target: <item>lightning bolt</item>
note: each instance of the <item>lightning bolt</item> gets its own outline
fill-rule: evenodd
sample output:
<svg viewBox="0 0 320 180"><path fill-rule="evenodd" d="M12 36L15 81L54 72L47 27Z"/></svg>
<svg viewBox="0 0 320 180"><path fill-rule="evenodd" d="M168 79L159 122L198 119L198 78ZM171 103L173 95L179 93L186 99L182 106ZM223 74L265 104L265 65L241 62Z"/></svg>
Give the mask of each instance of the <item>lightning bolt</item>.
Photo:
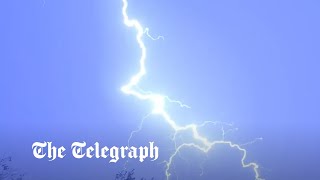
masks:
<svg viewBox="0 0 320 180"><path fill-rule="evenodd" d="M141 52L139 63L140 67L138 72L131 77L128 83L121 87L122 92L128 95L131 95L141 100L147 101L151 102L152 106L152 113L161 116L164 121L174 130L174 135L172 139L176 145L176 136L180 133L188 131L192 133L192 137L194 141L191 143L184 143L175 146L175 151L170 155L169 160L165 162L166 166L165 171L166 179L169 180L171 175L170 171L172 165L175 158L182 148L194 148L204 153L207 153L211 150L218 145L225 145L235 149L242 153L241 164L243 168L252 168L255 175L255 180L262 180L259 173L259 164L252 162L246 162L247 156L247 151L238 144L232 143L234 142L224 140L225 131L222 128L223 134L223 139L221 140L210 141L209 139L201 135L198 129L203 126L209 123L217 123L215 122L207 121L201 124L190 124L182 126L177 124L166 110L166 103L176 103L183 107L190 108L189 106L185 105L179 101L173 100L164 95L158 94L156 93L143 91L138 85L141 80L147 73L145 64L147 55L147 50L143 38L144 34L154 40L163 39L163 37L161 36L154 38L150 36L148 28L144 28L137 19L130 19L127 13L128 5L128 0L122 0L123 4L122 9L123 20L125 25L130 28L134 28L136 31L136 41L140 48ZM128 144L133 134L139 131L143 127L140 125L139 129L131 133Z"/></svg>

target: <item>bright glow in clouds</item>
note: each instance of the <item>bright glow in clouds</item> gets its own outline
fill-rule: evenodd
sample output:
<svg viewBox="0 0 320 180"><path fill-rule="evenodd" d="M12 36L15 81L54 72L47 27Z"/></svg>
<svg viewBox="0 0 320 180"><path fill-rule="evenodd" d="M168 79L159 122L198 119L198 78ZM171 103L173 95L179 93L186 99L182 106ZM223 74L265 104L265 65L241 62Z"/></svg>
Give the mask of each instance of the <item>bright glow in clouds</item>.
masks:
<svg viewBox="0 0 320 180"><path fill-rule="evenodd" d="M134 28L136 31L136 40L141 50L141 54L139 62L140 64L139 71L131 77L130 81L121 88L121 89L125 94L134 96L139 99L151 102L153 106L153 109L152 113L161 116L165 122L169 124L174 131L175 132L172 140L176 143L176 135L183 132L190 131L192 134L192 139L191 143L183 143L175 148L175 151L171 154L169 159L166 163L165 173L166 175L166 179L169 180L171 175L170 171L172 170L171 167L176 156L182 148L194 148L206 153L213 149L217 145L225 145L231 148L235 148L237 150L242 154L241 163L243 168L252 168L256 180L262 180L259 173L259 165L253 162L246 162L247 156L247 151L241 145L233 143L234 142L224 140L210 141L204 136L200 135L198 128L199 128L209 123L217 123L215 122L205 122L199 125L195 124L190 124L183 126L179 125L171 118L169 113L166 110L166 103L176 103L183 107L189 107L178 101L171 100L166 96L159 94L148 92L141 90L138 86L142 78L147 73L145 65L146 59L146 47L143 41L143 36L146 35L154 40L162 38L164 37L152 38L149 34L149 29L142 27L138 20L129 18L127 12L128 4L128 0L123 0L123 4L122 11L124 23L127 27ZM130 137L132 137L132 133ZM136 131L132 132L135 133Z"/></svg>

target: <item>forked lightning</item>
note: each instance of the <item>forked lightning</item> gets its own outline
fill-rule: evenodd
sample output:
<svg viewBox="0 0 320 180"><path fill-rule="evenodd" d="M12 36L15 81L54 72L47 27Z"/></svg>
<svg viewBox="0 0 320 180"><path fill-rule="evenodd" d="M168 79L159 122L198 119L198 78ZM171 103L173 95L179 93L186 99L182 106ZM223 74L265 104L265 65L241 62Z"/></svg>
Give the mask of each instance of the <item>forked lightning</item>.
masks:
<svg viewBox="0 0 320 180"><path fill-rule="evenodd" d="M216 141L211 141L206 137L200 134L198 129L203 126L209 123L215 123L213 122L205 122L199 125L195 124L190 124L182 126L178 124L172 119L170 115L166 110L166 103L178 103L182 107L189 107L178 101L171 100L166 96L156 93L148 92L141 90L138 86L142 78L147 73L145 64L147 55L147 51L143 38L144 34L154 40L162 38L164 37L152 38L149 34L149 29L143 27L137 19L130 19L127 13L128 5L128 0L122 0L123 2L122 12L124 23L127 27L134 28L136 31L136 41L139 46L141 51L141 55L139 61L139 71L131 77L128 83L124 85L121 89L125 94L133 96L141 100L148 101L153 105L152 109L153 109L152 113L161 116L166 123L168 123L175 133L174 134L173 141L176 141L176 135L182 132L189 131L192 133L192 143L183 143L180 145L176 146L175 150L170 156L166 163L165 171L166 179L169 180L171 175L171 167L176 156L180 151L181 149L189 147L190 148L194 148L206 153L213 149L217 145L225 145L238 150L242 154L241 163L243 168L252 168L256 180L262 180L259 173L259 165L253 162L246 162L247 156L247 151L241 145L233 143L234 142L224 140L224 139Z"/></svg>

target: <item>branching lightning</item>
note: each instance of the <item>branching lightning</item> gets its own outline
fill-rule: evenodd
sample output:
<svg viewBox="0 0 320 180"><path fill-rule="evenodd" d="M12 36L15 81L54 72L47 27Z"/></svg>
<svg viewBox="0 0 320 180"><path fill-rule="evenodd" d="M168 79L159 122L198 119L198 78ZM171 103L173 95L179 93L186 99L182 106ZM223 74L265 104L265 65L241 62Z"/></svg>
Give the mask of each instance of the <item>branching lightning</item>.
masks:
<svg viewBox="0 0 320 180"><path fill-rule="evenodd" d="M124 24L128 27L136 29L136 41L140 48L141 52L139 63L140 67L138 72L132 76L128 83L121 88L122 92L128 95L131 95L141 100L147 101L151 102L152 106L152 113L161 116L166 123L173 129L174 133L172 140L176 143L176 136L180 133L188 131L192 133L193 143L183 143L180 145L176 145L175 150L170 156L167 162L166 160L165 171L166 179L169 180L171 175L172 165L175 158L179 153L181 149L189 147L190 148L194 148L204 153L207 153L211 150L218 145L224 145L228 146L237 150L242 154L241 163L243 168L252 168L256 180L262 180L259 173L259 165L253 162L246 162L247 156L247 151L240 145L234 143L230 141L226 141L224 137L227 132L222 128L223 136L222 140L210 141L207 137L200 135L199 128L206 125L210 123L218 123L216 122L207 121L201 124L190 124L183 126L179 125L172 119L170 115L166 110L166 103L177 103L181 107L190 108L190 107L180 102L181 101L172 100L168 97L163 95L151 92L144 91L138 86L142 78L147 73L145 64L147 55L147 52L145 44L143 40L143 36L145 35L154 40L163 39L162 35L154 39L149 33L149 29L142 26L138 20L129 18L127 13L128 5L128 0L122 0L123 3L122 12ZM131 133L128 144L133 134L137 132L142 129L142 123L138 130ZM249 144L254 143L254 142L249 142ZM247 143L243 145L249 145Z"/></svg>

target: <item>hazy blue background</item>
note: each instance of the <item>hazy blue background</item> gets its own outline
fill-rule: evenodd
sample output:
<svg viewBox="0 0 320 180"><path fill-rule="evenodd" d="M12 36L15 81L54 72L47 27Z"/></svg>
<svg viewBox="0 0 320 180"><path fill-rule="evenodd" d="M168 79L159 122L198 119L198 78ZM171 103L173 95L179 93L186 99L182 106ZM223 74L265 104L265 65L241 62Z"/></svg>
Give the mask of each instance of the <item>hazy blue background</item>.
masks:
<svg viewBox="0 0 320 180"><path fill-rule="evenodd" d="M188 120L200 121L207 120L216 120L234 123L240 129L229 137L240 144L262 136L264 140L248 147L248 159L259 163L262 167L261 172L264 178L272 180L320 180L319 128L320 114L320 34L320 2L315 0L222 1L206 0L193 0L189 1L175 0L130 0L129 14L139 19L144 26L149 26L151 34L165 36L165 41L156 41L146 40L148 47L148 77L144 79L143 85L145 89L159 92L181 100L192 106L192 110L188 110ZM116 164L110 164L102 159L91 159L75 160L70 154L64 159L51 162L35 159L32 154L31 144L36 141L52 141L57 145L63 145L68 148L73 141L99 142L105 145L125 145L131 130L135 129L144 115L150 110L148 104L122 94L119 89L137 69L137 62L140 52L134 40L134 32L123 25L121 10L122 0L0 0L0 7L0 156L6 153L13 156L15 167L28 174L28 179L36 180L51 179L92 179L99 180L113 179L116 173L122 169L123 161ZM251 170L239 168L239 153L223 148L211 153L205 165L205 174L200 178L207 179L253 179ZM154 139L163 151L173 150L171 144L167 143L167 135L172 131L158 118L150 118L144 130L132 140L138 145ZM185 161L178 160L175 167L181 179L196 179L201 171L192 160L197 153L184 153ZM162 152L160 161L138 165L131 163L130 168L136 168L137 176L155 177L163 180L163 164L159 164L169 154ZM184 119L178 118L182 124Z"/></svg>

